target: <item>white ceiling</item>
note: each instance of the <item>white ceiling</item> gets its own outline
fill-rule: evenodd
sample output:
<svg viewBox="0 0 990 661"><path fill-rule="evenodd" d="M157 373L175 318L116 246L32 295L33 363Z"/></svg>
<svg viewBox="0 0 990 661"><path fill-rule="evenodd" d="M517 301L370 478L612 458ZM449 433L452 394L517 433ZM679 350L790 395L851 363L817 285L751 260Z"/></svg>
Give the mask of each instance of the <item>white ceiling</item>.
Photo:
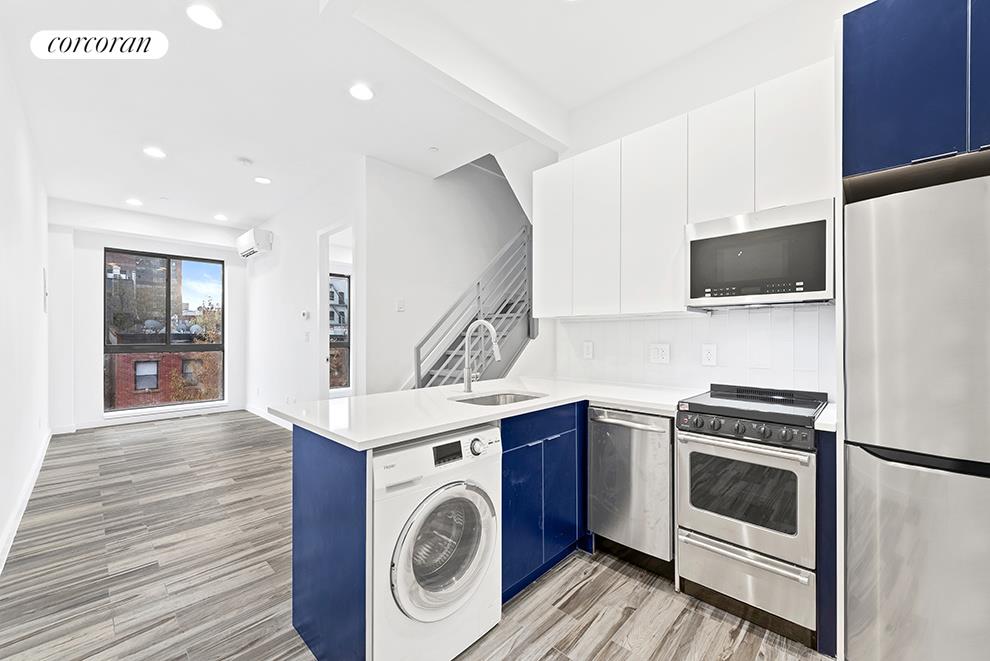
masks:
<svg viewBox="0 0 990 661"><path fill-rule="evenodd" d="M368 154L434 177L489 152L505 149L525 140L521 134L439 86L429 71L405 52L340 11L319 12L317 0L280 0L276 2L214 1L226 25L215 33L193 25L184 15L185 2L167 0L0 0L0 46L7 49L38 150L50 196L123 208L128 197L144 200L143 212L214 223L213 214L226 213L230 225L248 227L271 216L315 184L324 165L342 152ZM169 37L170 52L160 61L40 61L29 53L29 39L36 30L133 28L161 30ZM357 79L368 80L378 95L368 104L352 100L346 90ZM140 150L151 143L169 153L164 161L149 160ZM275 183L262 187L251 180L257 175L269 176ZM248 169L236 162L236 156L250 157L256 164Z"/></svg>
<svg viewBox="0 0 990 661"><path fill-rule="evenodd" d="M418 3L431 11L436 19L461 33L566 108L573 109L710 43L776 9L798 0L405 0Z"/></svg>

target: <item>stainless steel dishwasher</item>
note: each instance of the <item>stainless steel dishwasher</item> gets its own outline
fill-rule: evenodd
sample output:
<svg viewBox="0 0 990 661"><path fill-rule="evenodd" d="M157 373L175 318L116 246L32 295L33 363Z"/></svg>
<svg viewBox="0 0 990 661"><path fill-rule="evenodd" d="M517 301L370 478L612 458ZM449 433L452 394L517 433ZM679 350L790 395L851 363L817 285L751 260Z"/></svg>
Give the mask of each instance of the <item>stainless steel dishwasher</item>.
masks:
<svg viewBox="0 0 990 661"><path fill-rule="evenodd" d="M672 419L664 417L591 407L589 411L589 455L588 524L591 531L613 541L666 561L672 560Z"/></svg>

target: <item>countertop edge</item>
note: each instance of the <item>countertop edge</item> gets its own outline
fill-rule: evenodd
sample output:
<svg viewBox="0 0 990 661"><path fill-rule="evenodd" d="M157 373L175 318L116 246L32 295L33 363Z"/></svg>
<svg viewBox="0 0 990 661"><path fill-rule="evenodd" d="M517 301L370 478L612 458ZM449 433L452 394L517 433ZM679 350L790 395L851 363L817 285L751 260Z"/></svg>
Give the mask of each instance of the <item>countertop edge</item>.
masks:
<svg viewBox="0 0 990 661"><path fill-rule="evenodd" d="M571 394L555 396L498 407L472 414L467 411L463 419L440 424L415 427L401 432L364 440L353 438L314 424L287 411L271 406L266 409L270 414L308 431L359 452L372 450L499 421L500 420L582 401L588 401L590 405L630 410L634 412L671 417L676 416L676 401L668 406L663 403L616 397ZM830 401L814 425L815 431L836 432L836 403Z"/></svg>

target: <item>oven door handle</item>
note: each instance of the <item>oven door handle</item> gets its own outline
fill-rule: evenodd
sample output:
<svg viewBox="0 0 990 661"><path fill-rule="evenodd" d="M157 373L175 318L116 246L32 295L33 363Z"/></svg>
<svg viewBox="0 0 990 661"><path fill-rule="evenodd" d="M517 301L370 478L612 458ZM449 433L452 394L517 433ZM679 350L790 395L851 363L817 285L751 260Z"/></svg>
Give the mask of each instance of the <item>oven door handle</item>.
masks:
<svg viewBox="0 0 990 661"><path fill-rule="evenodd" d="M681 542L700 548L724 557L780 576L797 582L803 585L808 585L810 581L807 576L789 571L761 561L753 559L741 554L734 553L683 534L679 534L678 537Z"/></svg>
<svg viewBox="0 0 990 661"><path fill-rule="evenodd" d="M793 461L805 466L810 465L810 454L774 449L747 443L745 444L734 441L716 439L687 432L679 431L678 438L683 443L691 442L720 448L736 450L742 452Z"/></svg>

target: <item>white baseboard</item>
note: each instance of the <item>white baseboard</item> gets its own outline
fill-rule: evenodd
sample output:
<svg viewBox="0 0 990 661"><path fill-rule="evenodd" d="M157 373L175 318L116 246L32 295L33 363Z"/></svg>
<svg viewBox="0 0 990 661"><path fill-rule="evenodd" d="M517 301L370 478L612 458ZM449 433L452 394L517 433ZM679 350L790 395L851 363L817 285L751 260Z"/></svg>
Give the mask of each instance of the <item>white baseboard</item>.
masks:
<svg viewBox="0 0 990 661"><path fill-rule="evenodd" d="M283 428L291 431L292 427L291 423L282 419L272 415L267 410L257 407L249 406L244 409L251 413Z"/></svg>
<svg viewBox="0 0 990 661"><path fill-rule="evenodd" d="M51 428L51 435L69 434L74 433L78 431L76 427L71 425L65 425L63 426L55 426Z"/></svg>
<svg viewBox="0 0 990 661"><path fill-rule="evenodd" d="M15 515L9 520L4 528L0 537L0 573L1 575L24 513L26 509L42 467L52 435L49 431L28 477L22 489Z"/></svg>

